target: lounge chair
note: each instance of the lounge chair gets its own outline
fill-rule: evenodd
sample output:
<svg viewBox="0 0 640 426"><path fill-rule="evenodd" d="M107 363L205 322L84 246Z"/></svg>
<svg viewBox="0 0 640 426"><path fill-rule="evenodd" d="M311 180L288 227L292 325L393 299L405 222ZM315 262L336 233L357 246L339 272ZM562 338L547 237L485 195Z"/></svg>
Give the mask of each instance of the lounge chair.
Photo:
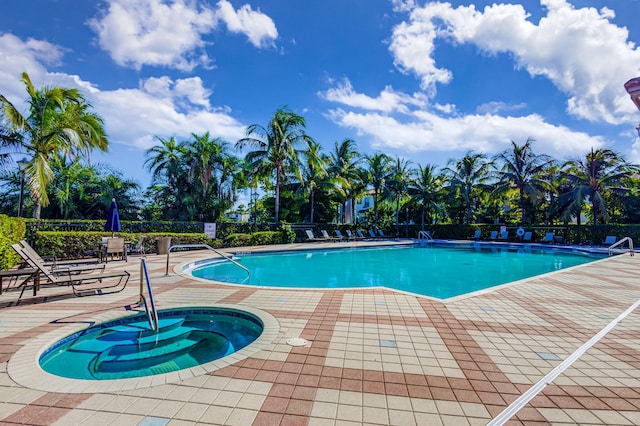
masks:
<svg viewBox="0 0 640 426"><path fill-rule="evenodd" d="M29 257L36 259L49 268L53 274L70 273L80 273L90 271L97 271L101 272L105 270L105 265L95 263L85 264L79 264L76 262L57 262L47 263L35 250L27 241L21 239L20 244L24 252L26 252Z"/></svg>
<svg viewBox="0 0 640 426"><path fill-rule="evenodd" d="M522 241L523 242L531 242L532 240L532 232L530 231L526 231L523 236Z"/></svg>
<svg viewBox="0 0 640 426"><path fill-rule="evenodd" d="M479 240L481 237L481 230L476 230L473 235L470 239L475 240Z"/></svg>
<svg viewBox="0 0 640 426"><path fill-rule="evenodd" d="M367 239L368 237L364 235L362 231L358 229L356 231L356 235L361 239Z"/></svg>
<svg viewBox="0 0 640 426"><path fill-rule="evenodd" d="M70 285L73 291L76 296L81 296L93 294L105 294L123 291L126 286L130 277L130 273L126 271L122 271L103 273L74 274L69 271L63 273L55 274L37 258L33 258L18 244L11 245L17 253L36 271L34 286L34 296L39 286L40 275L44 276L50 283L57 285ZM101 281L112 278L117 278L116 284L104 285ZM90 285L92 284L99 283L99 285Z"/></svg>
<svg viewBox="0 0 640 426"><path fill-rule="evenodd" d="M336 236L337 239L341 240L345 240L350 239L344 236L343 235L340 230L337 229L333 232L335 232Z"/></svg>
<svg viewBox="0 0 640 426"><path fill-rule="evenodd" d="M542 241L543 243L547 243L551 244L555 243L555 237L554 232L547 232L545 235L545 236Z"/></svg>
<svg viewBox="0 0 640 426"><path fill-rule="evenodd" d="M607 246L608 247L616 243L618 237L609 235L610 236L606 236L605 240L602 243L603 246Z"/></svg>
<svg viewBox="0 0 640 426"><path fill-rule="evenodd" d="M496 240L498 235L498 231L491 231L489 238L489 240Z"/></svg>
<svg viewBox="0 0 640 426"><path fill-rule="evenodd" d="M339 239L340 238L335 237L331 237L326 230L321 230L321 233L324 239L328 241L335 241Z"/></svg>
<svg viewBox="0 0 640 426"><path fill-rule="evenodd" d="M344 232L346 232L347 236L348 239L353 240L365 239L364 235L360 236L355 235L351 232L352 231L348 229Z"/></svg>
<svg viewBox="0 0 640 426"><path fill-rule="evenodd" d="M374 231L370 229L369 228L368 233L370 238L374 239L378 238Z"/></svg>
<svg viewBox="0 0 640 426"><path fill-rule="evenodd" d="M322 241L325 239L315 237L312 230L308 229L310 230L305 230L305 232L307 236L308 241Z"/></svg>
<svg viewBox="0 0 640 426"><path fill-rule="evenodd" d="M381 229L378 229L378 236L381 238L388 238Z"/></svg>
<svg viewBox="0 0 640 426"><path fill-rule="evenodd" d="M509 236L509 231L503 231L498 234L496 239L500 241L507 241Z"/></svg>

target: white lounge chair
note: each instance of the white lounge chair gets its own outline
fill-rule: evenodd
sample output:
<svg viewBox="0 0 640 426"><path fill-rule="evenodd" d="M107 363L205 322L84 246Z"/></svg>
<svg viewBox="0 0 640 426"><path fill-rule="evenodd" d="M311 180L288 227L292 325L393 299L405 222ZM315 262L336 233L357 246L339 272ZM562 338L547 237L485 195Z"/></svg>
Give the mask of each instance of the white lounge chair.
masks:
<svg viewBox="0 0 640 426"><path fill-rule="evenodd" d="M340 238L335 237L331 237L326 230L321 230L321 233L324 239L330 241L335 241L339 239Z"/></svg>
<svg viewBox="0 0 640 426"><path fill-rule="evenodd" d="M310 230L305 230L305 232L309 241L322 241L325 239L315 237L312 230L308 229Z"/></svg>

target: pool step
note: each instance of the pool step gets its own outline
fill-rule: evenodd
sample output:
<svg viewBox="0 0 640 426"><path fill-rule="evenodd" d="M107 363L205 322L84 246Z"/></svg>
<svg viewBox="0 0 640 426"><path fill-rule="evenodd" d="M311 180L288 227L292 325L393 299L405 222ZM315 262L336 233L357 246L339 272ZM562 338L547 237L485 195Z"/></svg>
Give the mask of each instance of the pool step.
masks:
<svg viewBox="0 0 640 426"><path fill-rule="evenodd" d="M117 325L104 330L97 338L100 340L109 341L134 340L151 336L155 336L157 333L149 327L149 323L145 320L124 325ZM168 331L179 328L185 320L185 318L167 318L158 320L158 333Z"/></svg>
<svg viewBox="0 0 640 426"><path fill-rule="evenodd" d="M156 344L151 342L140 345L121 345L115 346L99 354L92 363L92 370L98 373L113 373L144 369L154 369L161 368L165 364L174 362L184 354L196 359L203 357L210 359L214 359L224 355L229 349L230 345L229 341L219 333L202 331L191 331L170 339L160 341Z"/></svg>

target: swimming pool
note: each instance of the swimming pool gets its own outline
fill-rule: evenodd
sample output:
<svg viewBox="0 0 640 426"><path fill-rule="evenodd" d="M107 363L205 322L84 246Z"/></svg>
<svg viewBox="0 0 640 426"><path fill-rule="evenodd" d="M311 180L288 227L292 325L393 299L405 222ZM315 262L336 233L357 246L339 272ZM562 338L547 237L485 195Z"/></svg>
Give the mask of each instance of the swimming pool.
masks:
<svg viewBox="0 0 640 426"><path fill-rule="evenodd" d="M237 258L238 262L250 270L250 277L238 266L228 262L214 261L189 270L193 276L210 280L261 286L296 288L340 288L385 287L417 294L444 299L593 261L605 256L523 246L513 246L491 247L476 245L464 248L432 245L424 247L409 246L376 248L363 248L285 252L274 254L254 254Z"/></svg>
<svg viewBox="0 0 640 426"><path fill-rule="evenodd" d="M263 331L264 325L258 317L242 310L203 307L199 308L162 310L158 311L159 321L157 331L151 330L144 313L126 317L93 326L63 338L45 350L40 357L39 363L43 370L61 377L86 380L106 380L132 378L167 373L193 367L225 357L238 351L255 341Z"/></svg>

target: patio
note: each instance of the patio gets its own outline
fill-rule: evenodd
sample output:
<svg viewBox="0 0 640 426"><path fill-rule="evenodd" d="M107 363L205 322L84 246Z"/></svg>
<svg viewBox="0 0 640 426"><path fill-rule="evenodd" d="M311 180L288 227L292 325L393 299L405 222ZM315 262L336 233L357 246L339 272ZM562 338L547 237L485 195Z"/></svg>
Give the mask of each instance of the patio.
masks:
<svg viewBox="0 0 640 426"><path fill-rule="evenodd" d="M131 313L124 308L138 301L139 257L130 255L128 262L109 262L106 270L126 270L133 274L126 290L117 294L76 298L67 287L45 287L33 298L28 290L17 305L18 291L5 291L0 297L0 421L4 424L129 425L218 424L240 425L309 424L485 425L571 355L640 299L640 256L616 256L582 266L526 280L477 295L440 301L382 289L350 290L285 290L206 283L175 273L173 266L212 256L210 251L172 252L170 274L165 276L166 256L146 256L158 308L230 304L264 311L276 318L280 329L273 340L247 358L206 374L173 374L166 377L141 379L134 389L119 389L116 385L101 389L98 381L89 392L86 387L56 387L55 380L47 383L33 366L35 357L22 355L33 342L65 327ZM633 310L575 360L510 419L507 424L640 424L640 309ZM298 248L312 248L383 244L379 242L335 242L288 245ZM292 337L302 337L311 343L297 348L286 343ZM254 251L274 249L270 246L244 249Z"/></svg>

